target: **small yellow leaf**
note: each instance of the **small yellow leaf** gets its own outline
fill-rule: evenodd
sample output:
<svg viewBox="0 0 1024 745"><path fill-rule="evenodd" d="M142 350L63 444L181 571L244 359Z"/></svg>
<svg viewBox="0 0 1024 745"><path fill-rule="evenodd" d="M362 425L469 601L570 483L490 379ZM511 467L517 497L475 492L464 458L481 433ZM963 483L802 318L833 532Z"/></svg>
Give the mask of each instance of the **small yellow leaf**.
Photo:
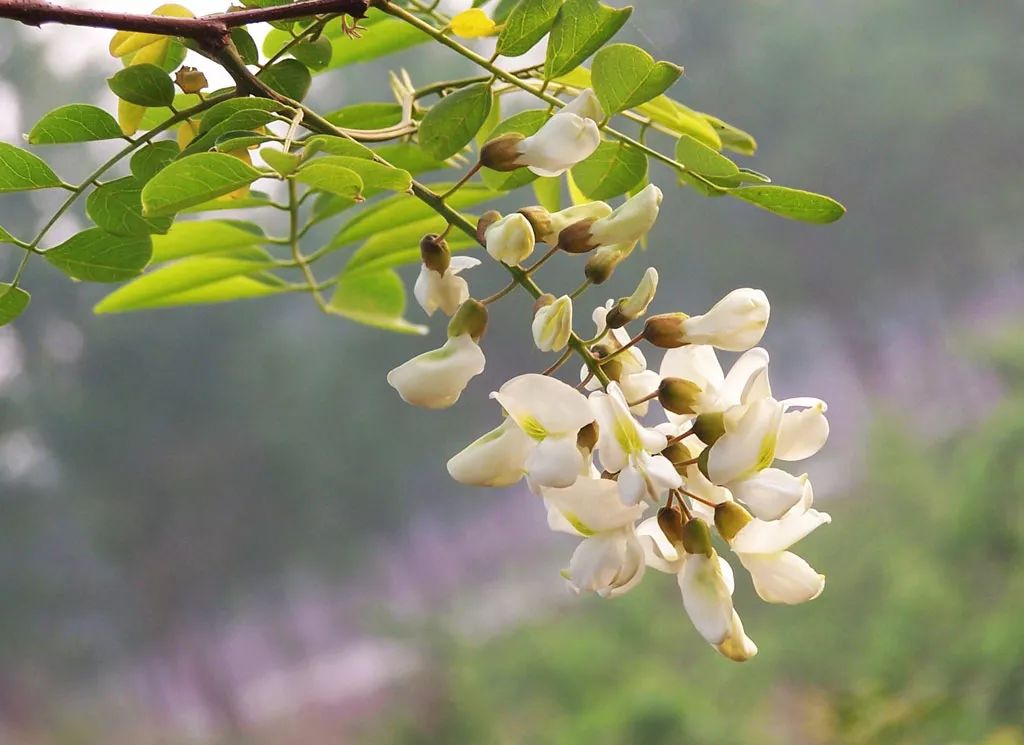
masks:
<svg viewBox="0 0 1024 745"><path fill-rule="evenodd" d="M471 8L460 13L453 17L450 24L451 29L454 34L463 38L476 38L490 36L495 34L496 26L495 22L481 8Z"/></svg>
<svg viewBox="0 0 1024 745"><path fill-rule="evenodd" d="M123 31L119 31L112 37L109 47L109 53L116 58L120 58L133 52L137 51L158 41L166 42L169 37L150 33ZM193 18L194 14L185 7L175 4L165 4L155 9L152 14L166 17Z"/></svg>
<svg viewBox="0 0 1024 745"><path fill-rule="evenodd" d="M182 122L177 131L177 142L180 150L184 150L195 138L198 135L200 123L198 120L187 120Z"/></svg>
<svg viewBox="0 0 1024 745"><path fill-rule="evenodd" d="M140 123L146 111L146 107L120 99L118 101L118 122L123 133L128 136L133 135L138 129Z"/></svg>

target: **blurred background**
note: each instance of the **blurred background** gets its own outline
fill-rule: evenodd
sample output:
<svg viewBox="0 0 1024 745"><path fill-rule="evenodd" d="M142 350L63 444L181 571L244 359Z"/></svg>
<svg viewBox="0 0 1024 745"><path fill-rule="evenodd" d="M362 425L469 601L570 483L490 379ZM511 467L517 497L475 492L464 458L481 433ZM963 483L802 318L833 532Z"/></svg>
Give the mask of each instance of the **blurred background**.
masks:
<svg viewBox="0 0 1024 745"><path fill-rule="evenodd" d="M647 249L587 302L628 293L650 260L662 274L656 310L701 310L734 286L762 286L773 302L767 338L779 396L816 395L829 401L833 438L809 467L819 501L835 520L800 549L830 580L822 598L797 608L760 604L743 576L736 603L761 654L742 666L717 657L689 626L673 578L655 574L618 601L571 597L559 575L575 543L546 530L544 511L524 487L493 491L461 487L448 479L443 461L497 419L486 394L512 375L548 364L530 347L527 301L514 295L499 305L487 347L488 367L456 409L430 413L406 407L385 383L385 372L434 340L390 336L322 315L296 296L216 307L96 317L90 311L104 288L77 286L36 261L26 276L34 304L14 325L0 329L0 742L5 745L306 743L806 744L845 743L1024 743L1024 194L1022 4L1019 0L644 0L621 36L687 68L673 95L755 133L762 153L744 162L783 183L834 195L850 214L827 228L787 222L734 200L710 200L672 186L668 172L654 171L668 202ZM0 139L15 143L43 113L63 102L111 103L106 33L48 28L42 32L0 21ZM370 64L318 78L312 101L329 110L359 100L386 100L386 65ZM54 196L36 191L0 198L0 224L17 235L32 234L52 211ZM457 57L420 46L399 58L419 84L464 72ZM83 174L104 157L103 145L43 153L66 179ZM544 285L574 287L580 267L566 261L545 273ZM494 270L476 270L473 287L481 295L504 281ZM0 245L0 276L9 276L21 252ZM59 241L83 226L72 213L50 237ZM96 1L78 5L149 10L148 3Z"/></svg>

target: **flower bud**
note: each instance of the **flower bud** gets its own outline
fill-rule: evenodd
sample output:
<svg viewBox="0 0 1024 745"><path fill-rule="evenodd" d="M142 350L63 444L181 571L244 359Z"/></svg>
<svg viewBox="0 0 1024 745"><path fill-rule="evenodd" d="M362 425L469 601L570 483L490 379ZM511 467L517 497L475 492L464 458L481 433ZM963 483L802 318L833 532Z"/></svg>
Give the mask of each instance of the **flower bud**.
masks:
<svg viewBox="0 0 1024 745"><path fill-rule="evenodd" d="M593 451L597 444L599 433L599 426L595 420L579 430L577 437L577 447L587 451Z"/></svg>
<svg viewBox="0 0 1024 745"><path fill-rule="evenodd" d="M535 238L533 230L529 222L522 214L513 213L498 220L487 226L484 232L484 237L487 251L493 258L510 266L517 266L532 254L535 246Z"/></svg>
<svg viewBox="0 0 1024 745"><path fill-rule="evenodd" d="M683 313L676 312L656 315L647 319L643 332L644 338L656 347L669 349L684 346L689 343L686 339L683 330L683 324L689 316Z"/></svg>
<svg viewBox="0 0 1024 745"><path fill-rule="evenodd" d="M484 10L474 7L461 12L454 16L450 22L450 27L453 34L462 38L469 39L490 36L495 34L497 25L487 14Z"/></svg>
<svg viewBox="0 0 1024 745"><path fill-rule="evenodd" d="M428 234L421 239L420 248L422 263L429 269L442 275L448 270L451 260L451 252L446 241L436 234Z"/></svg>
<svg viewBox="0 0 1024 745"><path fill-rule="evenodd" d="M534 231L536 242L546 242L545 237L550 233L552 221L552 215L547 209L540 205L536 205L523 208L517 211L521 214L528 220Z"/></svg>
<svg viewBox="0 0 1024 745"><path fill-rule="evenodd" d="M658 283L658 274L656 269L649 266L632 295L627 298L620 299L609 311L606 316L606 325L613 329L620 328L643 315L654 298Z"/></svg>
<svg viewBox="0 0 1024 745"><path fill-rule="evenodd" d="M598 245L610 245L637 241L647 234L654 224L659 212L663 196L661 190L653 184L648 184L642 191L630 198L608 216L595 221L590 231L593 240Z"/></svg>
<svg viewBox="0 0 1024 745"><path fill-rule="evenodd" d="M479 341L485 332L488 320L488 311L484 304L473 298L469 298L461 304L449 323L447 333L450 339L467 334L475 341Z"/></svg>
<svg viewBox="0 0 1024 745"><path fill-rule="evenodd" d="M714 551L712 544L710 531L707 523L697 517L687 521L682 527L681 541L686 552L690 554L704 554L710 558Z"/></svg>
<svg viewBox="0 0 1024 745"><path fill-rule="evenodd" d="M618 265L623 260L631 253L633 246L629 246L625 251L622 246L612 246L608 247L602 247L593 252L588 258L584 271L585 277L595 285L600 285L609 279Z"/></svg>
<svg viewBox="0 0 1024 745"><path fill-rule="evenodd" d="M663 507L658 510L657 517L657 522L664 535L672 544L677 546L683 543L683 528L682 515L678 508L672 507Z"/></svg>
<svg viewBox="0 0 1024 745"><path fill-rule="evenodd" d="M618 382L623 374L623 367L619 357L614 357L606 361L602 361L604 358L609 356L613 350L611 346L606 344L598 344L591 347L591 352L598 361L602 370L609 379Z"/></svg>
<svg viewBox="0 0 1024 745"><path fill-rule="evenodd" d="M680 464L692 460L692 456L687 446L680 441L678 441L669 445L660 452L665 457L673 464Z"/></svg>
<svg viewBox="0 0 1024 745"><path fill-rule="evenodd" d="M520 145L526 137L519 133L508 133L495 138L489 141L481 148L479 160L482 165L496 171L512 171L522 166L518 161L521 155Z"/></svg>
<svg viewBox="0 0 1024 745"><path fill-rule="evenodd" d="M595 220L611 214L612 208L603 201L595 201L570 206L554 213L549 213L549 223L544 233L538 233L538 240L552 245L557 244L560 231L581 220Z"/></svg>
<svg viewBox="0 0 1024 745"><path fill-rule="evenodd" d="M565 347L572 332L572 301L568 296L564 295L556 300L539 308L535 314L532 325L532 331L535 344L540 351L558 351Z"/></svg>
<svg viewBox="0 0 1024 745"><path fill-rule="evenodd" d="M709 472L709 457L711 448L707 446L698 456L698 464L697 462L698 469L701 473L703 475L710 480Z"/></svg>
<svg viewBox="0 0 1024 745"><path fill-rule="evenodd" d="M557 244L560 250L573 254L587 253L598 247L599 243L591 239L590 230L594 220L590 219L584 219L576 222L563 229L558 235L558 240Z"/></svg>
<svg viewBox="0 0 1024 745"><path fill-rule="evenodd" d="M750 513L734 501L726 501L716 505L714 519L716 528L721 536L727 541L731 541L739 531L753 519Z"/></svg>
<svg viewBox="0 0 1024 745"><path fill-rule="evenodd" d="M205 89L208 85L208 81L205 75L195 67L183 66L175 73L175 81L183 93L190 94L197 93Z"/></svg>
<svg viewBox="0 0 1024 745"><path fill-rule="evenodd" d="M485 237L487 228L502 218L501 213L496 210L489 210L482 214L478 221L477 225L476 236L479 243L483 245L486 243Z"/></svg>
<svg viewBox="0 0 1024 745"><path fill-rule="evenodd" d="M688 318L682 325L681 332L684 343L707 344L723 350L740 352L751 348L758 343L763 335L769 319L770 305L764 291L748 288L742 288L730 292L704 314Z"/></svg>
<svg viewBox="0 0 1024 745"><path fill-rule="evenodd" d="M551 305L556 301L556 297L550 293L543 293L534 301L533 311L535 315L541 309Z"/></svg>
<svg viewBox="0 0 1024 745"><path fill-rule="evenodd" d="M722 412L711 412L698 415L693 423L694 434L704 443L709 446L714 444L721 436L725 434L724 415Z"/></svg>
<svg viewBox="0 0 1024 745"><path fill-rule="evenodd" d="M658 401L666 410L676 414L689 415L696 413L694 409L703 390L700 386L692 381L673 377L662 378L658 388Z"/></svg>

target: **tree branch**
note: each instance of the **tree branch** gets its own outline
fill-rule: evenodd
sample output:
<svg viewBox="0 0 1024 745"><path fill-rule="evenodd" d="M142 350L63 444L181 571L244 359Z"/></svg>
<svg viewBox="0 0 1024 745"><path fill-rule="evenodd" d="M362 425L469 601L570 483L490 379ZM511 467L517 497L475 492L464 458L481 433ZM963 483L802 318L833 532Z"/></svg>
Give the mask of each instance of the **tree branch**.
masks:
<svg viewBox="0 0 1024 745"><path fill-rule="evenodd" d="M99 11L55 5L43 0L0 0L0 18L6 18L37 27L49 23L140 32L182 37L195 40L205 49L212 51L223 48L227 43L231 28L264 21L295 19L326 13L344 13L360 19L366 14L370 0L304 0L288 5L248 9L193 18L183 18Z"/></svg>

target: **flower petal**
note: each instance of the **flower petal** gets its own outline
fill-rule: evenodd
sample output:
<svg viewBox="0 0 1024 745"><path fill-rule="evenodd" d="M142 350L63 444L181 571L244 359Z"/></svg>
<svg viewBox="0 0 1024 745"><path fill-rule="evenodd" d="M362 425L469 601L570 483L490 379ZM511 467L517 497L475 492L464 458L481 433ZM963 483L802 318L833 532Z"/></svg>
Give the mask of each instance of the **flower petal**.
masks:
<svg viewBox="0 0 1024 745"><path fill-rule="evenodd" d="M508 486L519 481L524 474L526 458L534 444L511 419L506 418L500 426L479 438L449 460L446 466L452 478L462 484L496 487Z"/></svg>
<svg viewBox="0 0 1024 745"><path fill-rule="evenodd" d="M532 481L539 486L568 487L574 484L581 474L583 457L577 446L575 433L568 436L548 436L537 444L526 458L526 469Z"/></svg>
<svg viewBox="0 0 1024 745"><path fill-rule="evenodd" d="M635 506L626 506L619 497L619 488L617 482L607 479L579 477L572 486L565 488L543 488L542 493L545 500L563 515L574 528L583 536L616 529L635 523L641 516L645 508L641 505Z"/></svg>
<svg viewBox="0 0 1024 745"><path fill-rule="evenodd" d="M571 386L550 376L531 373L513 378L504 384L499 391L491 394L525 432L535 439L543 439L546 435L575 435L580 429L594 420L594 415L586 398Z"/></svg>
<svg viewBox="0 0 1024 745"><path fill-rule="evenodd" d="M767 468L748 478L730 483L730 488L734 498L744 503L755 517L770 521L779 519L800 501L804 493L804 485L807 480L806 475L798 477L776 468Z"/></svg>
<svg viewBox="0 0 1024 745"><path fill-rule="evenodd" d="M818 452L825 443L829 434L829 423L825 416L826 406L824 402L816 400L814 406L798 411L786 411L782 418L775 457L787 461L795 461L807 458Z"/></svg>
<svg viewBox="0 0 1024 745"><path fill-rule="evenodd" d="M727 637L732 624L733 606L731 596L731 588L727 585L722 568L729 565L715 554L710 558L702 554L692 554L687 556L682 572L678 575L678 581L687 613L699 633L712 645L718 645Z"/></svg>
<svg viewBox="0 0 1024 745"><path fill-rule="evenodd" d="M831 516L813 509L800 513L789 512L782 519L770 521L754 518L737 532L730 545L736 553L769 554L784 551L820 526L831 522Z"/></svg>
<svg viewBox="0 0 1024 745"><path fill-rule="evenodd" d="M824 589L825 581L824 575L817 573L804 559L789 551L772 554L739 554L740 561L750 574L756 591L764 601L772 603L797 604L809 601L818 597Z"/></svg>

